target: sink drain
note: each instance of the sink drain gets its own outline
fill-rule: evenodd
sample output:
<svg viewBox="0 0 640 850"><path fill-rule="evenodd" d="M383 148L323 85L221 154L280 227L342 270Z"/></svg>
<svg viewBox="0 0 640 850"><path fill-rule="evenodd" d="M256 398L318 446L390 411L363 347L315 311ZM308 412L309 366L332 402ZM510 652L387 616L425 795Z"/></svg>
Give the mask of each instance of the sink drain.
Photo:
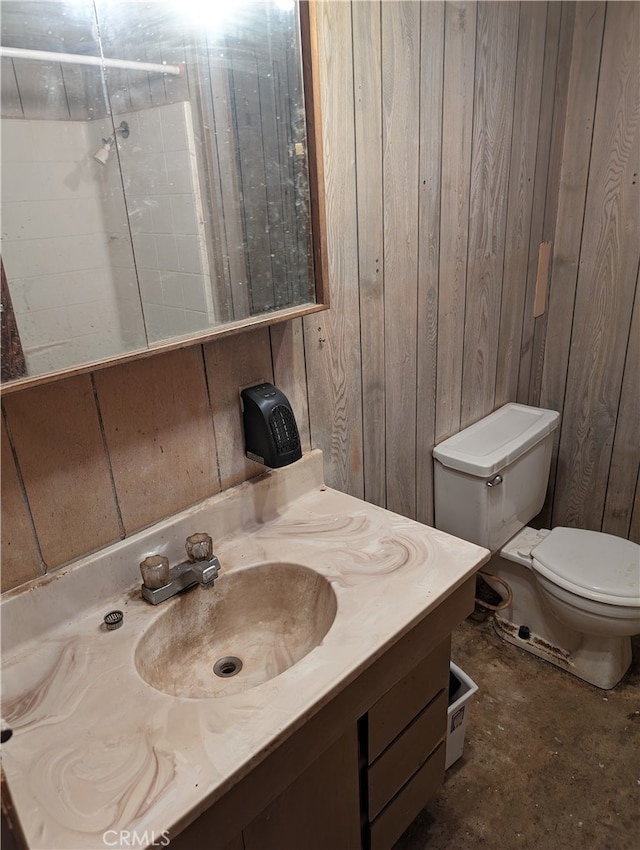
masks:
<svg viewBox="0 0 640 850"><path fill-rule="evenodd" d="M213 667L213 671L218 677L228 678L234 676L241 671L243 664L240 658L233 656L227 656L216 661Z"/></svg>

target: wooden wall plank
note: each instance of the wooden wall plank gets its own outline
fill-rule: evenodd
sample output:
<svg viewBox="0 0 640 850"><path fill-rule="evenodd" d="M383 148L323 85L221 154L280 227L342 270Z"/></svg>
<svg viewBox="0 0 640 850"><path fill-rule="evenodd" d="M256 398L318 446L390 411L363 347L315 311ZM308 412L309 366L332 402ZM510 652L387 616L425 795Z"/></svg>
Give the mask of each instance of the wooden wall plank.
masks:
<svg viewBox="0 0 640 850"><path fill-rule="evenodd" d="M287 275L288 258L297 255L298 248L291 238L288 252L281 249L289 236L296 237L296 227L287 226L292 211L295 216L294 181L294 165L299 158L295 156L290 132L287 127L286 103L295 99L296 77L290 81L283 59L290 48L291 32L282 26L275 12L272 19L267 6L265 13L253 13L254 28L242 30L239 36L228 37L224 57L230 68L235 125L234 150L240 175L244 234L246 242L246 261L249 271L252 314L291 304L294 283ZM298 215L303 224L306 216ZM300 121L297 114L290 116Z"/></svg>
<svg viewBox="0 0 640 850"><path fill-rule="evenodd" d="M416 441L416 519L432 526L434 519L433 496L433 470L432 449L435 443L436 420L439 268L441 235L440 228L442 141L442 112L443 104L445 3L437 0L422 5L420 88L420 144L418 280L417 339Z"/></svg>
<svg viewBox="0 0 640 850"><path fill-rule="evenodd" d="M291 304L295 300L308 300L307 289L298 269L308 267L307 243L305 237L311 220L297 212L295 204L295 188L307 175L306 158L296 153L300 144L307 153L308 149L299 110L303 101L298 69L285 49L291 33L281 32L272 27L270 31L271 38L282 52L283 61L274 64L274 103L275 113L280 119L276 125L278 144L278 158L274 162L272 179L280 197L282 240L279 249L283 279L281 283L276 280L276 291L279 303L283 305Z"/></svg>
<svg viewBox="0 0 640 850"><path fill-rule="evenodd" d="M505 250L495 384L494 407L516 400L519 376L520 354L524 323L530 241L533 219L533 200L545 48L547 3L521 3L519 22L513 124L506 219Z"/></svg>
<svg viewBox="0 0 640 850"><path fill-rule="evenodd" d="M471 169L470 221L463 363L461 425L465 427L494 409L496 372L505 241L509 167L512 132L519 5L511 2L491 3L479 2L478 9L472 162Z"/></svg>
<svg viewBox="0 0 640 850"><path fill-rule="evenodd" d="M275 298L270 258L269 225L267 210L267 179L262 136L254 127L256 117L261 115L259 66L257 58L247 55L236 47L228 52L234 59L231 84L235 134L233 141L233 151L238 160L235 166L239 175L239 209L243 224L243 236L246 243L245 254L249 286L251 315L274 307Z"/></svg>
<svg viewBox="0 0 640 850"><path fill-rule="evenodd" d="M1 447L0 452L1 472L0 477L2 509L1 562L1 588L3 592L24 582L39 576L45 571L35 535L32 518L15 463L4 419L1 419Z"/></svg>
<svg viewBox="0 0 640 850"><path fill-rule="evenodd" d="M639 429L640 422L640 282L636 277L636 292L626 356L611 459L611 465L607 484L602 531L624 537L630 536L635 493L640 473Z"/></svg>
<svg viewBox="0 0 640 850"><path fill-rule="evenodd" d="M241 212L240 193L240 177L235 166L235 145L233 135L224 129L233 125L232 97L229 78L224 60L215 53L210 44L206 52L207 60L198 62L196 66L198 95L203 113L202 133L207 142L205 153L207 160L207 169L212 187L212 214L206 217L212 236L218 295L218 308L221 319L240 319L250 315L248 276Z"/></svg>
<svg viewBox="0 0 640 850"><path fill-rule="evenodd" d="M69 120L71 116L63 82L61 63L22 60L14 62L15 74L20 96L24 117L30 119Z"/></svg>
<svg viewBox="0 0 640 850"><path fill-rule="evenodd" d="M358 261L352 31L350 3L325 0L317 4L318 38L318 63L322 96L321 115L328 116L322 123L322 137L326 201L327 263L331 296L331 311L304 318L306 358L309 381L309 397L312 443L324 452L325 479L329 485L359 497L363 497L363 449L360 329L358 281Z"/></svg>
<svg viewBox="0 0 640 850"><path fill-rule="evenodd" d="M95 382L118 502L126 535L159 519L191 505L217 492L219 488L214 435L200 346L196 346L133 362L124 368L110 368L95 373Z"/></svg>
<svg viewBox="0 0 640 850"><path fill-rule="evenodd" d="M547 16L540 107L538 121L535 171L532 203L530 241L522 335L519 356L518 384L516 402L534 405L530 395L531 378L533 362L534 341L537 324L533 308L538 267L539 244L543 241L549 241L548 228L545 235L545 221L549 223L551 216L546 215L555 193L548 193L548 180L557 159L559 169L560 153L557 141L554 145L554 116L562 116L566 110L566 101L562 96L562 83L557 87L559 72L559 52L564 12L568 4L549 2L547 6ZM570 44L564 51L564 55L570 54ZM565 32L567 27L565 14Z"/></svg>
<svg viewBox="0 0 640 850"><path fill-rule="evenodd" d="M69 113L71 120L87 121L105 117L109 112L104 96L96 102L95 93L102 90L101 69L96 67L66 64L61 64L62 77ZM88 82L91 89L86 88Z"/></svg>
<svg viewBox="0 0 640 850"><path fill-rule="evenodd" d="M264 466L246 458L240 401L240 389L274 380L268 327L255 330L205 343L204 348L208 388L215 429L215 438L220 484L220 489L225 489L264 472Z"/></svg>
<svg viewBox="0 0 640 850"><path fill-rule="evenodd" d="M562 460L562 475L558 476L552 517L570 525L600 528L602 520L638 267L640 260L640 209L637 186L640 155L640 5L633 3L609 3L607 8L589 174L579 265L576 296L559 453Z"/></svg>
<svg viewBox="0 0 640 850"><path fill-rule="evenodd" d="M98 4L97 12L103 49L107 57L169 65L185 63L186 53L183 35L169 10L166 14L158 6L147 16L128 11L123 14L123 7L110 7L108 3L103 2ZM180 76L153 71L149 72L115 68L107 68L105 74L111 110L116 114L133 110L143 110L151 107L188 100L190 95L188 72Z"/></svg>
<svg viewBox="0 0 640 850"><path fill-rule="evenodd" d="M387 508L407 516L415 518L416 401L417 366L416 359L417 272L418 256L419 111L416 106L420 101L420 4L402 1L382 4L383 165L384 194L385 364L385 391Z"/></svg>
<svg viewBox="0 0 640 850"><path fill-rule="evenodd" d="M275 385L284 392L290 402L296 418L303 451L309 450L311 445L305 364L304 343L302 320L298 318L291 321L278 324L270 328L271 353L273 365L273 376Z"/></svg>
<svg viewBox="0 0 640 850"><path fill-rule="evenodd" d="M193 68L189 61L189 53L193 48L194 39L191 34L182 32L181 36L176 35L175 40L160 47L159 56L151 61L172 65L185 64L185 73L179 76L171 74L160 75L164 89L164 98L162 102L167 104L190 100L194 93L193 82L191 75Z"/></svg>
<svg viewBox="0 0 640 850"><path fill-rule="evenodd" d="M535 220L540 222L540 229L532 228L525 320L522 345L518 401L536 406L540 404L541 384L544 361L544 349L548 317L548 310L539 318L526 322L527 317L532 316L539 242L554 241L558 210L558 191L562 161L562 153L567 111L567 104L576 3L572 2L551 3L549 8L539 135L539 156L536 168L536 188L534 194Z"/></svg>
<svg viewBox="0 0 640 850"><path fill-rule="evenodd" d="M22 108L18 114L14 111L12 117L19 117L24 109L24 117L36 119L86 120L103 117L105 113L104 100L99 108L95 110L95 86L88 101L86 83L89 79L100 80L100 69L53 62L46 63L22 57L18 59L2 61L3 116L8 117L5 100L5 72L8 84L17 81ZM91 4L77 4L72 11L51 3L32 0L28 3L2 2L2 43L11 47L69 53L99 55L93 8ZM13 62L15 69L7 73ZM16 100L12 97L12 107Z"/></svg>
<svg viewBox="0 0 640 850"><path fill-rule="evenodd" d="M284 307L291 303L288 290L288 285L285 244L286 224L283 189L292 152L287 143L286 132L282 138L282 124L284 117L279 112L277 91L287 80L280 62L269 57L268 61L262 58L258 65L261 120L260 124L263 149L266 189L269 243L273 297L273 303L278 307ZM276 51L283 46L272 44L276 35L269 26L268 35L271 48Z"/></svg>
<svg viewBox="0 0 640 850"><path fill-rule="evenodd" d="M177 35L177 31L172 33L171 28L172 22L169 15L165 27L163 19L159 16L156 20L156 25L151 28L143 28L133 35L137 42L138 55L143 61L160 64L164 61L175 61L172 56L167 60L167 48ZM148 90L151 105L156 106L166 104L165 75L154 72L143 74L144 83L139 76L140 72L132 72L137 76L131 80L132 86L141 86L143 82L144 88ZM176 77L176 81L184 79ZM113 45L117 49L118 45Z"/></svg>
<svg viewBox="0 0 640 850"><path fill-rule="evenodd" d="M116 541L121 535L117 506L113 491L108 459L103 440L90 375L80 375L11 395L4 402L8 426L17 454L29 504L46 569L50 570L80 556Z"/></svg>
<svg viewBox="0 0 640 850"><path fill-rule="evenodd" d="M14 61L8 58L0 58L0 98L1 114L3 118L20 118L24 117L15 73Z"/></svg>
<svg viewBox="0 0 640 850"><path fill-rule="evenodd" d="M580 246L585 203L598 79L599 62L595 58L600 56L604 23L605 3L576 4L567 97L566 132L563 136L562 162L559 180L557 215L547 316L544 338L538 341L543 353L542 370L539 393L539 406L562 412L563 408L569 355ZM543 522L548 525L550 521L549 512L554 490L557 465L557 451L554 451L547 502L543 511ZM556 450L559 440L559 428L556 434Z"/></svg>
<svg viewBox="0 0 640 850"><path fill-rule="evenodd" d="M462 371L469 226L469 190L470 182L477 5L473 2L448 2L445 10L444 76L442 132L442 157L440 231L447 236L441 240L440 251L436 406L436 444L460 429L462 385Z"/></svg>
<svg viewBox="0 0 640 850"><path fill-rule="evenodd" d="M383 179L382 162L382 94L380 73L371 70L381 68L381 10L379 0L352 3L354 66L355 126L357 198L359 286L362 363L362 407L363 429L364 495L367 501L382 506L386 506L386 442L384 365L385 353L384 287Z"/></svg>

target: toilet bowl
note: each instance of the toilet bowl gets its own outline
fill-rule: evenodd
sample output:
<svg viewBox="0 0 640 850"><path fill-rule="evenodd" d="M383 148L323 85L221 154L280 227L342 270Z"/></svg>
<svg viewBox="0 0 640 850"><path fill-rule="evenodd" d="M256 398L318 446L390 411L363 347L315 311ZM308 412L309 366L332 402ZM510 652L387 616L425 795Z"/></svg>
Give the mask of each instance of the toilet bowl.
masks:
<svg viewBox="0 0 640 850"><path fill-rule="evenodd" d="M612 535L591 531L557 527L532 551L532 565L545 599L551 610L559 619L579 631L594 635L629 636L640 633L640 548L632 542Z"/></svg>
<svg viewBox="0 0 640 850"><path fill-rule="evenodd" d="M601 688L609 689L619 682L631 663L631 636L640 633L640 545L605 533L559 527L549 531L531 529L525 525L542 509L550 466L552 441L559 415L552 411L510 403L435 447L435 527L489 548L494 554L485 570L510 585L514 596L508 606L494 615L495 628L501 637ZM498 593L504 590L497 582L487 579Z"/></svg>

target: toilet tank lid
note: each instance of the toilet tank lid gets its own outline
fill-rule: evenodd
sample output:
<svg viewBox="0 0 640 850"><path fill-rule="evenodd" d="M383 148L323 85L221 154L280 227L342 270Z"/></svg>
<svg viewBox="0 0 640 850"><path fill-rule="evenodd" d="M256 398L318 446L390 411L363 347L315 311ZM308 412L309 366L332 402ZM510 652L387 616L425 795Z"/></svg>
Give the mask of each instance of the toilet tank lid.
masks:
<svg viewBox="0 0 640 850"><path fill-rule="evenodd" d="M513 403L509 403L434 447L433 456L445 466L480 477L488 477L502 470L553 431L558 426L559 412Z"/></svg>
<svg viewBox="0 0 640 850"><path fill-rule="evenodd" d="M556 527L531 552L533 568L566 589L591 599L600 600L611 604L640 605L640 546L629 540L601 532L563 527Z"/></svg>

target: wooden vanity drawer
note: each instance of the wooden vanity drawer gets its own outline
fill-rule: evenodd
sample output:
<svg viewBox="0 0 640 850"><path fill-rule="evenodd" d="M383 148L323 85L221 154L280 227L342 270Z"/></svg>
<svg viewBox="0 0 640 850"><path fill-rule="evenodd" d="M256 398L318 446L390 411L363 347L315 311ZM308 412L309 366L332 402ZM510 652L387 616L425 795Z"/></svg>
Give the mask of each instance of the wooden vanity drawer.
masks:
<svg viewBox="0 0 640 850"><path fill-rule="evenodd" d="M419 770L379 815L370 826L370 850L389 850L438 790L443 780L445 766L446 744L444 740Z"/></svg>
<svg viewBox="0 0 640 850"><path fill-rule="evenodd" d="M410 725L394 743L369 767L368 774L369 804L369 819L373 820L391 799L421 767L438 745L446 737L448 690L442 690L438 695Z"/></svg>
<svg viewBox="0 0 640 850"><path fill-rule="evenodd" d="M370 765L383 751L424 708L442 688L448 688L450 651L450 638L448 637L399 682L373 705L368 714L368 761Z"/></svg>

